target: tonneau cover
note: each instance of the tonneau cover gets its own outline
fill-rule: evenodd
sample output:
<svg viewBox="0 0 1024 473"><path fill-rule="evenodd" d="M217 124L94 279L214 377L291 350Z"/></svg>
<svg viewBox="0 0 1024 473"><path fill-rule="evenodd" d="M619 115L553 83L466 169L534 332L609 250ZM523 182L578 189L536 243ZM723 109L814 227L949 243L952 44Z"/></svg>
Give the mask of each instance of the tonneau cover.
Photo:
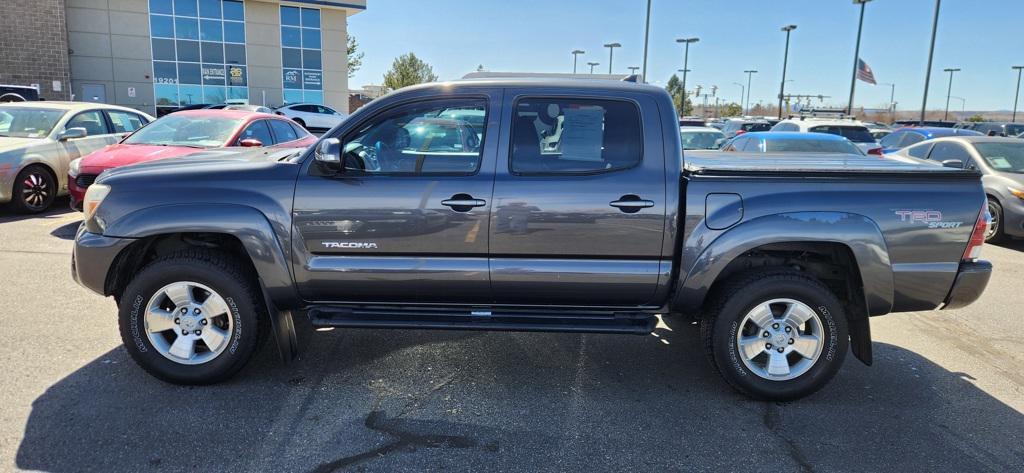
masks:
<svg viewBox="0 0 1024 473"><path fill-rule="evenodd" d="M802 175L813 176L880 175L897 175L905 177L945 178L979 178L980 174L976 171L951 168L923 161L918 163L871 155L859 156L844 154L812 153L759 153L704 151L684 151L684 172L696 175Z"/></svg>

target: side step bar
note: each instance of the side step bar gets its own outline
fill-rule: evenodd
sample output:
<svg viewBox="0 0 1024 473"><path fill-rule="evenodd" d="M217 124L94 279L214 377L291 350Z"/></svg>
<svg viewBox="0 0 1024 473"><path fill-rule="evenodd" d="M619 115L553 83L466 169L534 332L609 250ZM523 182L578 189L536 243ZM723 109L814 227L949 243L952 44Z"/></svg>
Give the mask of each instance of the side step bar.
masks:
<svg viewBox="0 0 1024 473"><path fill-rule="evenodd" d="M571 310L554 312L546 311L473 309L469 308L403 308L360 306L356 307L336 306L315 306L307 309L307 314L314 328L341 327L356 328L396 328L419 329L561 332L605 333L646 335L652 332L657 322L654 314L619 312L592 312Z"/></svg>

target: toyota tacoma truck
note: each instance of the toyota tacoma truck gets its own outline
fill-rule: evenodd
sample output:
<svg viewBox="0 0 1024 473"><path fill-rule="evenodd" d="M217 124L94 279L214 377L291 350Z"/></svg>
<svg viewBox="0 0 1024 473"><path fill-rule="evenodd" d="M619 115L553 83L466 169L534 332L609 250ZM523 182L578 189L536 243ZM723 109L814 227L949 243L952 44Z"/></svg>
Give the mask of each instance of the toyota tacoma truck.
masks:
<svg viewBox="0 0 1024 473"><path fill-rule="evenodd" d="M272 336L286 361L297 356L294 316L307 316L313 328L451 329L651 334L660 316L695 318L710 365L734 388L757 399L791 400L819 390L837 372L849 350L863 363L871 364L870 318L888 313L958 308L978 300L988 281L992 266L979 258L987 223L986 200L977 172L884 160L774 155L683 156L673 102L662 88L626 82L516 79L443 82L401 89L360 109L305 151L212 152L104 171L84 197L84 221L76 236L71 272L80 284L117 302L123 345L140 366L159 379L182 384L212 384L234 375L249 361L263 335Z"/></svg>

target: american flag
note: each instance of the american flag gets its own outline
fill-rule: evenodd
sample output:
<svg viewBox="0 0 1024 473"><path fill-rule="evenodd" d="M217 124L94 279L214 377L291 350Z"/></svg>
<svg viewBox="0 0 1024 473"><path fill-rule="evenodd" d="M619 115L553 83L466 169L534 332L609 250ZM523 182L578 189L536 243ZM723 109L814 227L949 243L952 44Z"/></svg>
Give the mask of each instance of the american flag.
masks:
<svg viewBox="0 0 1024 473"><path fill-rule="evenodd" d="M877 85L875 78L871 69L864 61L858 58L857 78L865 82L873 85Z"/></svg>

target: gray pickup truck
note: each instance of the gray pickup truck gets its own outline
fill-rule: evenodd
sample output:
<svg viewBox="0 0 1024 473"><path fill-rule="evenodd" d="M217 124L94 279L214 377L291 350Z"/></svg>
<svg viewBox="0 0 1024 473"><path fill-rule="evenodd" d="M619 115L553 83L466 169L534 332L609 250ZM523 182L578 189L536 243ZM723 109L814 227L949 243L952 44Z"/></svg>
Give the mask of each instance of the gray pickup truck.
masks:
<svg viewBox="0 0 1024 473"><path fill-rule="evenodd" d="M838 371L848 350L865 363L871 364L870 317L889 313L960 307L977 300L987 284L992 266L978 259L986 227L985 198L977 172L869 158L730 156L684 159L673 102L662 88L628 83L593 81L478 80L429 84L403 89L365 106L327 134L311 149L300 151L214 152L111 170L101 175L84 200L84 221L76 237L72 270L78 283L118 302L121 336L130 355L150 374L173 383L202 384L224 380L246 365L263 334L272 334L287 361L297 354L293 313L309 317L312 327L454 329L650 334L660 316L696 319L710 363L733 388L760 399L794 399L818 390Z"/></svg>

